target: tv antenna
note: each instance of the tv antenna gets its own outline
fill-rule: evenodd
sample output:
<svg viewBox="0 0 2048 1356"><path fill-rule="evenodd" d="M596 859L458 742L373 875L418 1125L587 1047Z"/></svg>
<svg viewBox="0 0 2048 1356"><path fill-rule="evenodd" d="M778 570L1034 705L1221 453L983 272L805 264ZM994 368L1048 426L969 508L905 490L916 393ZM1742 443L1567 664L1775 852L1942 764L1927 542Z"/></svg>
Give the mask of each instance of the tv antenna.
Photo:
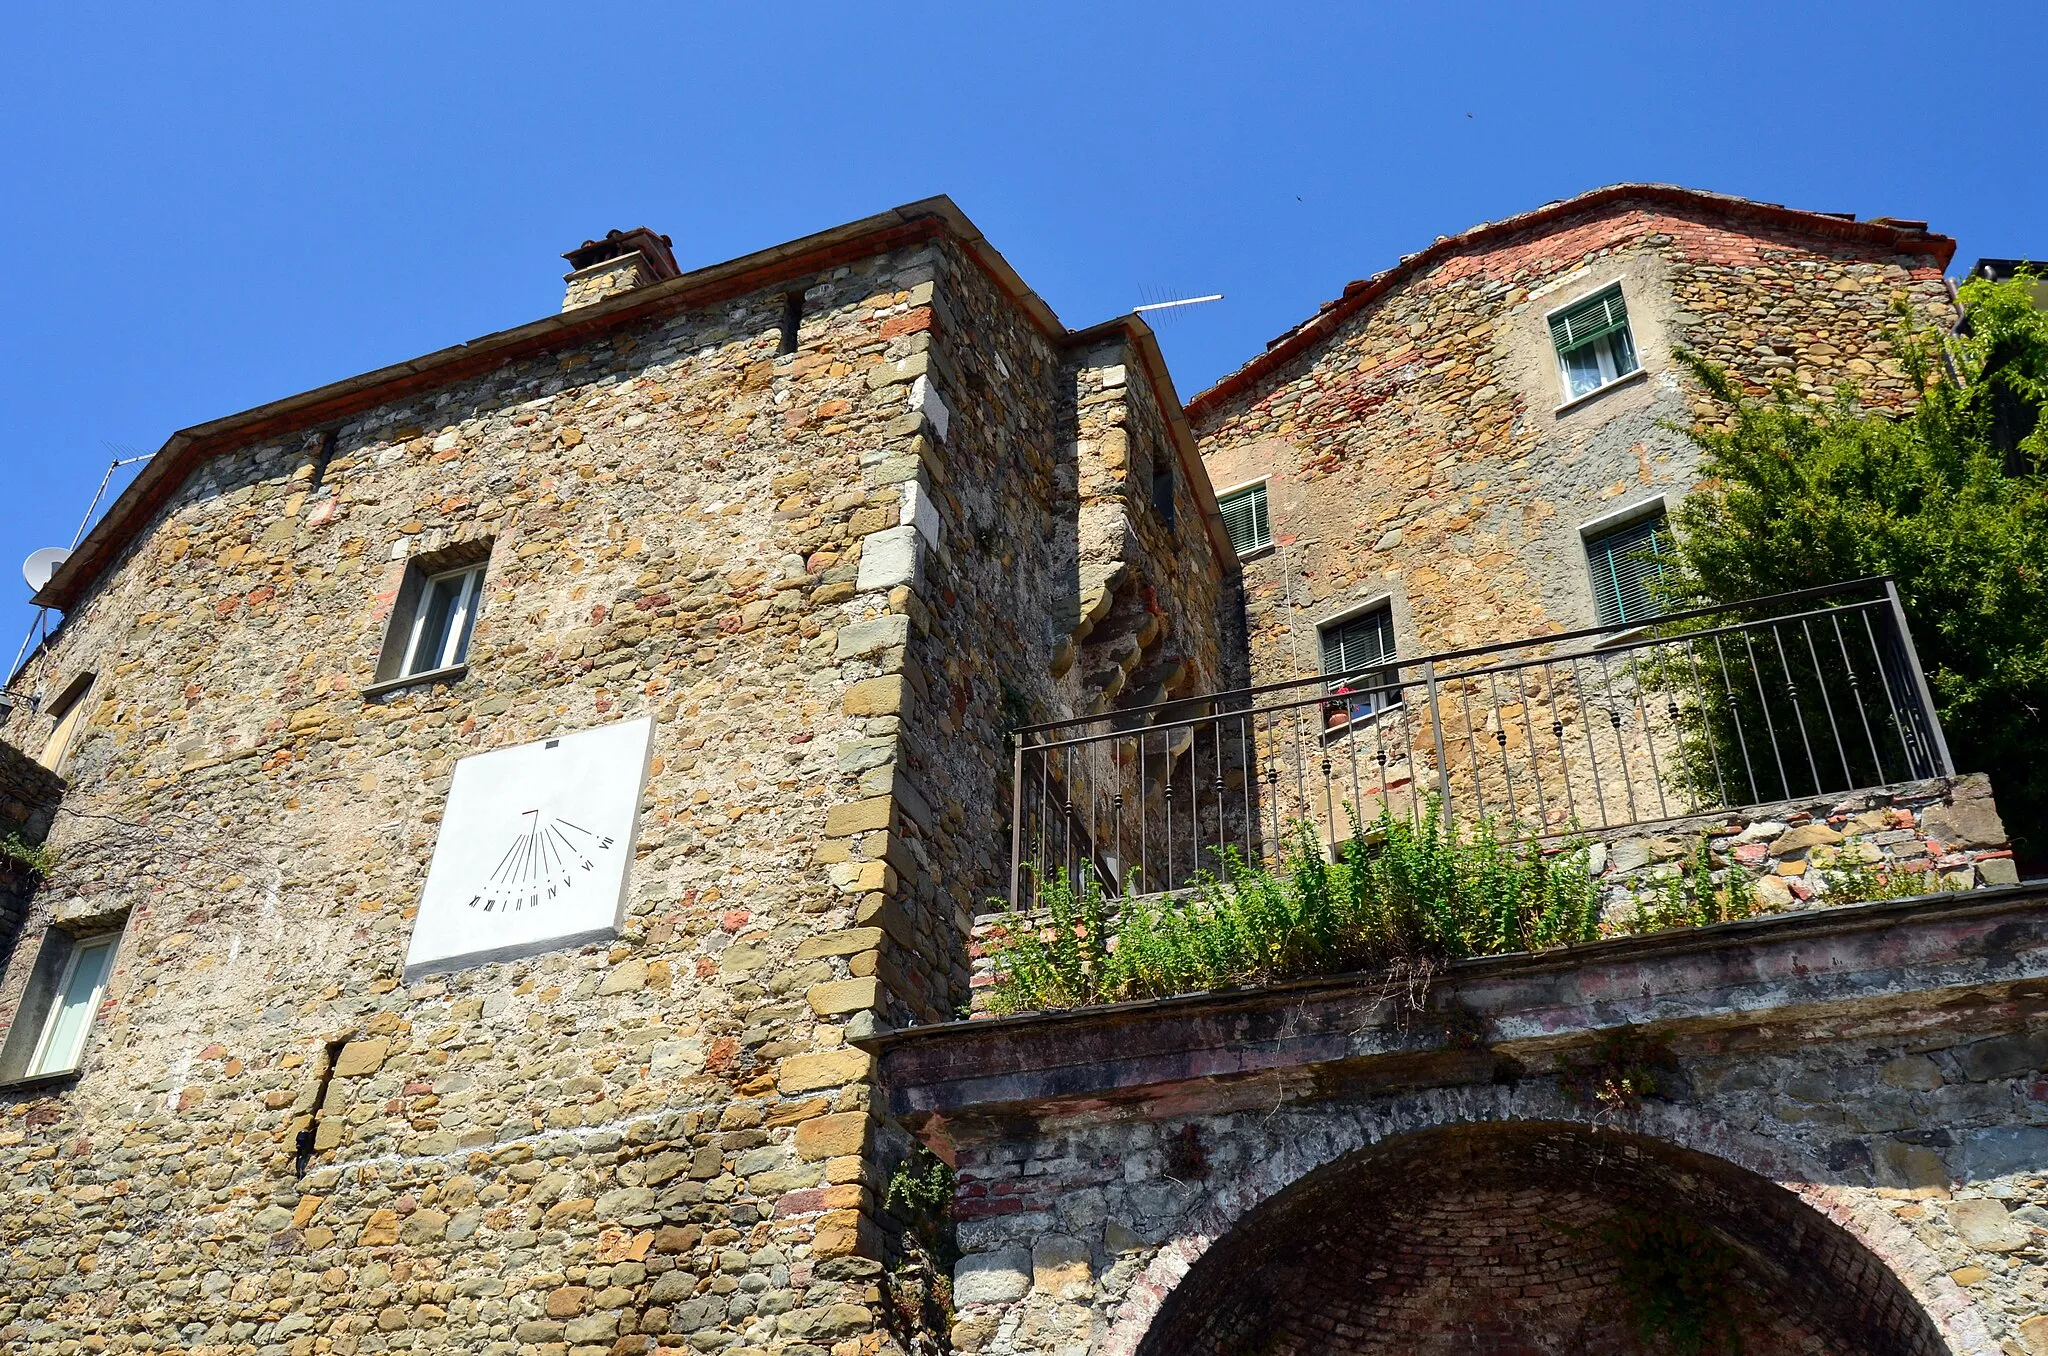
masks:
<svg viewBox="0 0 2048 1356"><path fill-rule="evenodd" d="M1163 300L1136 305L1132 309L1133 313L1140 314L1220 301L1224 299L1224 294L1217 293L1194 297Z"/></svg>
<svg viewBox="0 0 2048 1356"><path fill-rule="evenodd" d="M103 445L115 455L107 467L69 546L41 548L31 553L22 564L23 577L32 594L39 593L69 557L84 535L116 471L124 467L148 461L154 453L137 453L133 448L103 440ZM11 682L39 628L47 639L47 606L38 608L4 682Z"/></svg>

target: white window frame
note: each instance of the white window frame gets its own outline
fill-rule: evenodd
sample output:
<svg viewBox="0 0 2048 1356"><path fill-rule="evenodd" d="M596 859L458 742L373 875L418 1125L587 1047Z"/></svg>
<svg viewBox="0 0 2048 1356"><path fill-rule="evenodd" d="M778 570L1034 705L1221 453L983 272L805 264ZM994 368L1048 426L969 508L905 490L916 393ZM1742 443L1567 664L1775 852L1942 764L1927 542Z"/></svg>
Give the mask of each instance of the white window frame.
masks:
<svg viewBox="0 0 2048 1356"><path fill-rule="evenodd" d="M1394 653L1384 667L1399 681L1400 661L1400 643L1392 593L1384 593L1315 621L1318 666L1320 666L1324 634L1378 612L1386 612L1389 631L1394 633ZM1325 727L1325 737L1341 735L1357 724L1367 721L1404 704L1404 688L1398 687L1392 692L1377 690L1362 694L1363 700L1349 700L1360 693L1337 693L1338 682L1325 671L1325 688L1343 699L1348 719L1341 727Z"/></svg>
<svg viewBox="0 0 2048 1356"><path fill-rule="evenodd" d="M1276 544L1271 519L1272 511L1269 475L1258 477L1215 491L1219 520L1221 520L1223 500L1257 490L1265 490L1265 507L1266 533L1262 541L1237 554L1241 560L1270 549Z"/></svg>
<svg viewBox="0 0 2048 1356"><path fill-rule="evenodd" d="M25 1079L53 1077L73 1072L82 1066L86 1049L112 973L112 955L119 942L119 933L105 933L81 939L74 939L62 970L51 993L51 1008L44 1016L43 1026L23 1075ZM89 953L106 952L107 958L106 971L97 979L75 1047L61 1067L45 1067L53 1040L65 1011L63 999L77 973L80 960Z"/></svg>
<svg viewBox="0 0 2048 1356"><path fill-rule="evenodd" d="M1568 408L1599 393L1620 382L1637 376L1645 371L1640 346L1635 340L1633 311L1628 314L1626 329L1635 365L1628 372L1620 372L1614 358L1611 333L1591 341L1601 378L1598 384L1585 391L1574 393L1565 351L1558 349L1551 331L1551 323L1554 318L1612 290L1619 292L1625 311L1629 300L1627 290L1621 279L1616 278L1592 287L1570 300L1545 312L1542 317L1544 342L1551 348L1557 367L1562 395L1561 409ZM1579 345L1570 350L1574 352L1588 345Z"/></svg>
<svg viewBox="0 0 2048 1356"><path fill-rule="evenodd" d="M1644 522L1654 520L1661 522L1667 535L1673 534L1674 506L1669 495L1658 494L1605 514L1581 524L1578 529L1580 555L1586 566L1586 574L1593 604L1593 625L1607 625L1600 618L1601 584L1597 565L1592 556L1592 548L1596 542ZM1628 639L1657 619L1654 614L1635 621L1620 621L1614 634L1598 643L1604 645Z"/></svg>
<svg viewBox="0 0 2048 1356"><path fill-rule="evenodd" d="M464 640L472 611L476 607L487 562L478 561L440 571L422 578L414 603L406 647L395 678L411 678L455 667L466 661L467 646ZM433 662L422 664L420 652L435 585L455 577L462 577L461 591L450 610L447 629Z"/></svg>

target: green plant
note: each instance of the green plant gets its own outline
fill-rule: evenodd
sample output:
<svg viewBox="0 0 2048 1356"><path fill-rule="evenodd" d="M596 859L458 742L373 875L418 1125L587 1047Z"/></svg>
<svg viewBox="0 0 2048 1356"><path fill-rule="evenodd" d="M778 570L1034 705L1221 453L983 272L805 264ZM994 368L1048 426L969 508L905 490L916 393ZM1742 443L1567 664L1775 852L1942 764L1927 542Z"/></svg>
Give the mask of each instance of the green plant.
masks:
<svg viewBox="0 0 2048 1356"><path fill-rule="evenodd" d="M1682 861L1679 873L1659 880L1638 895L1630 932L1645 933L1680 927L1699 926L1752 916L1755 901L1746 877L1733 871L1723 879L1717 879L1706 840L1702 837Z"/></svg>
<svg viewBox="0 0 2048 1356"><path fill-rule="evenodd" d="M1451 833L1433 807L1417 823L1382 813L1366 833L1356 833L1331 861L1310 825L1298 824L1283 838L1271 867L1255 865L1236 852L1222 853L1221 873L1202 877L1183 895L1122 898L1113 909L1094 881L1055 876L1040 886L1040 916L1005 915L992 926L986 942L996 973L989 1006L998 1013L1063 1008L1348 971L1398 970L1461 957L1550 948L1599 936L1599 898L1579 850L1502 844L1483 823L1460 835Z"/></svg>
<svg viewBox="0 0 2048 1356"><path fill-rule="evenodd" d="M1618 1283L1633 1326L1645 1345L1662 1339L1675 1352L1690 1353L1724 1349L1738 1356L1743 1346L1735 1301L1740 1292L1740 1256L1712 1231L1670 1211L1622 1210L1592 1232L1615 1253L1619 1261Z"/></svg>
<svg viewBox="0 0 2048 1356"><path fill-rule="evenodd" d="M1803 399L1781 390L1765 401L1739 390L1726 372L1694 354L1678 353L1714 407L1716 417L1687 431L1702 451L1703 483L1677 513L1677 553L1667 595L1678 606L1711 606L1882 573L1894 576L1957 766L1990 774L2017 843L2039 854L2048 807L2048 762L2033 755L2048 737L2048 432L2039 415L2048 398L2048 315L2036 310L2023 284L1972 280L1961 289L1970 332L1949 342L1915 324L1903 306L1892 339L1894 361L1919 394L1906 416L1859 408L1846 389L1831 402ZM1702 714L1708 722L1748 713L1740 696ZM1745 673L1737 671L1731 691L1742 695ZM1687 766L1701 771L1697 743Z"/></svg>
<svg viewBox="0 0 2048 1356"><path fill-rule="evenodd" d="M895 1167L884 1194L885 1209L901 1224L900 1257L885 1275L889 1324L903 1346L917 1356L946 1351L952 1319L952 1267L959 1258L951 1209L957 1183L953 1168L922 1148Z"/></svg>
<svg viewBox="0 0 2048 1356"><path fill-rule="evenodd" d="M1633 1114L1640 1110L1644 1098L1664 1096L1674 1090L1680 1076L1675 1056L1664 1039L1646 1035L1636 1027L1624 1026L1607 1033L1586 1055L1562 1064L1560 1072L1565 1091L1583 1107L1598 1112Z"/></svg>
<svg viewBox="0 0 2048 1356"><path fill-rule="evenodd" d="M0 837L0 859L25 869L38 879L46 877L54 867L55 861L54 854L45 845L29 843L17 833L11 832Z"/></svg>

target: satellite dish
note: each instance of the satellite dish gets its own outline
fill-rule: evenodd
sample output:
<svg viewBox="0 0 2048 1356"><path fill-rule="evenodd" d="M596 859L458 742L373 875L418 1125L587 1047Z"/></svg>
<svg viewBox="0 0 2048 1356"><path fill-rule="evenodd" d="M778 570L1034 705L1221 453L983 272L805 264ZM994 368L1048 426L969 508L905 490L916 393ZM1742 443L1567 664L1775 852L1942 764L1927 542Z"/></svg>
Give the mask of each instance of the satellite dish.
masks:
<svg viewBox="0 0 2048 1356"><path fill-rule="evenodd" d="M32 593L39 592L49 581L57 570L68 558L71 553L69 548L51 547L36 550L27 557L22 568L23 575Z"/></svg>

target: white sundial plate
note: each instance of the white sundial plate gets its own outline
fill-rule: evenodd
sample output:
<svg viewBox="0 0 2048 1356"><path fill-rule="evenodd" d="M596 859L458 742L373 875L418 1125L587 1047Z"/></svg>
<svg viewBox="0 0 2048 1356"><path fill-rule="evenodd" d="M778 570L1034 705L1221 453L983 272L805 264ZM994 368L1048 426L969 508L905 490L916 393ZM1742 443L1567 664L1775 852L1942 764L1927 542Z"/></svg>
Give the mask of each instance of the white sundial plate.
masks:
<svg viewBox="0 0 2048 1356"><path fill-rule="evenodd" d="M652 719L644 717L463 758L457 763L404 966L406 979L615 937L623 919L640 802L651 753Z"/></svg>

